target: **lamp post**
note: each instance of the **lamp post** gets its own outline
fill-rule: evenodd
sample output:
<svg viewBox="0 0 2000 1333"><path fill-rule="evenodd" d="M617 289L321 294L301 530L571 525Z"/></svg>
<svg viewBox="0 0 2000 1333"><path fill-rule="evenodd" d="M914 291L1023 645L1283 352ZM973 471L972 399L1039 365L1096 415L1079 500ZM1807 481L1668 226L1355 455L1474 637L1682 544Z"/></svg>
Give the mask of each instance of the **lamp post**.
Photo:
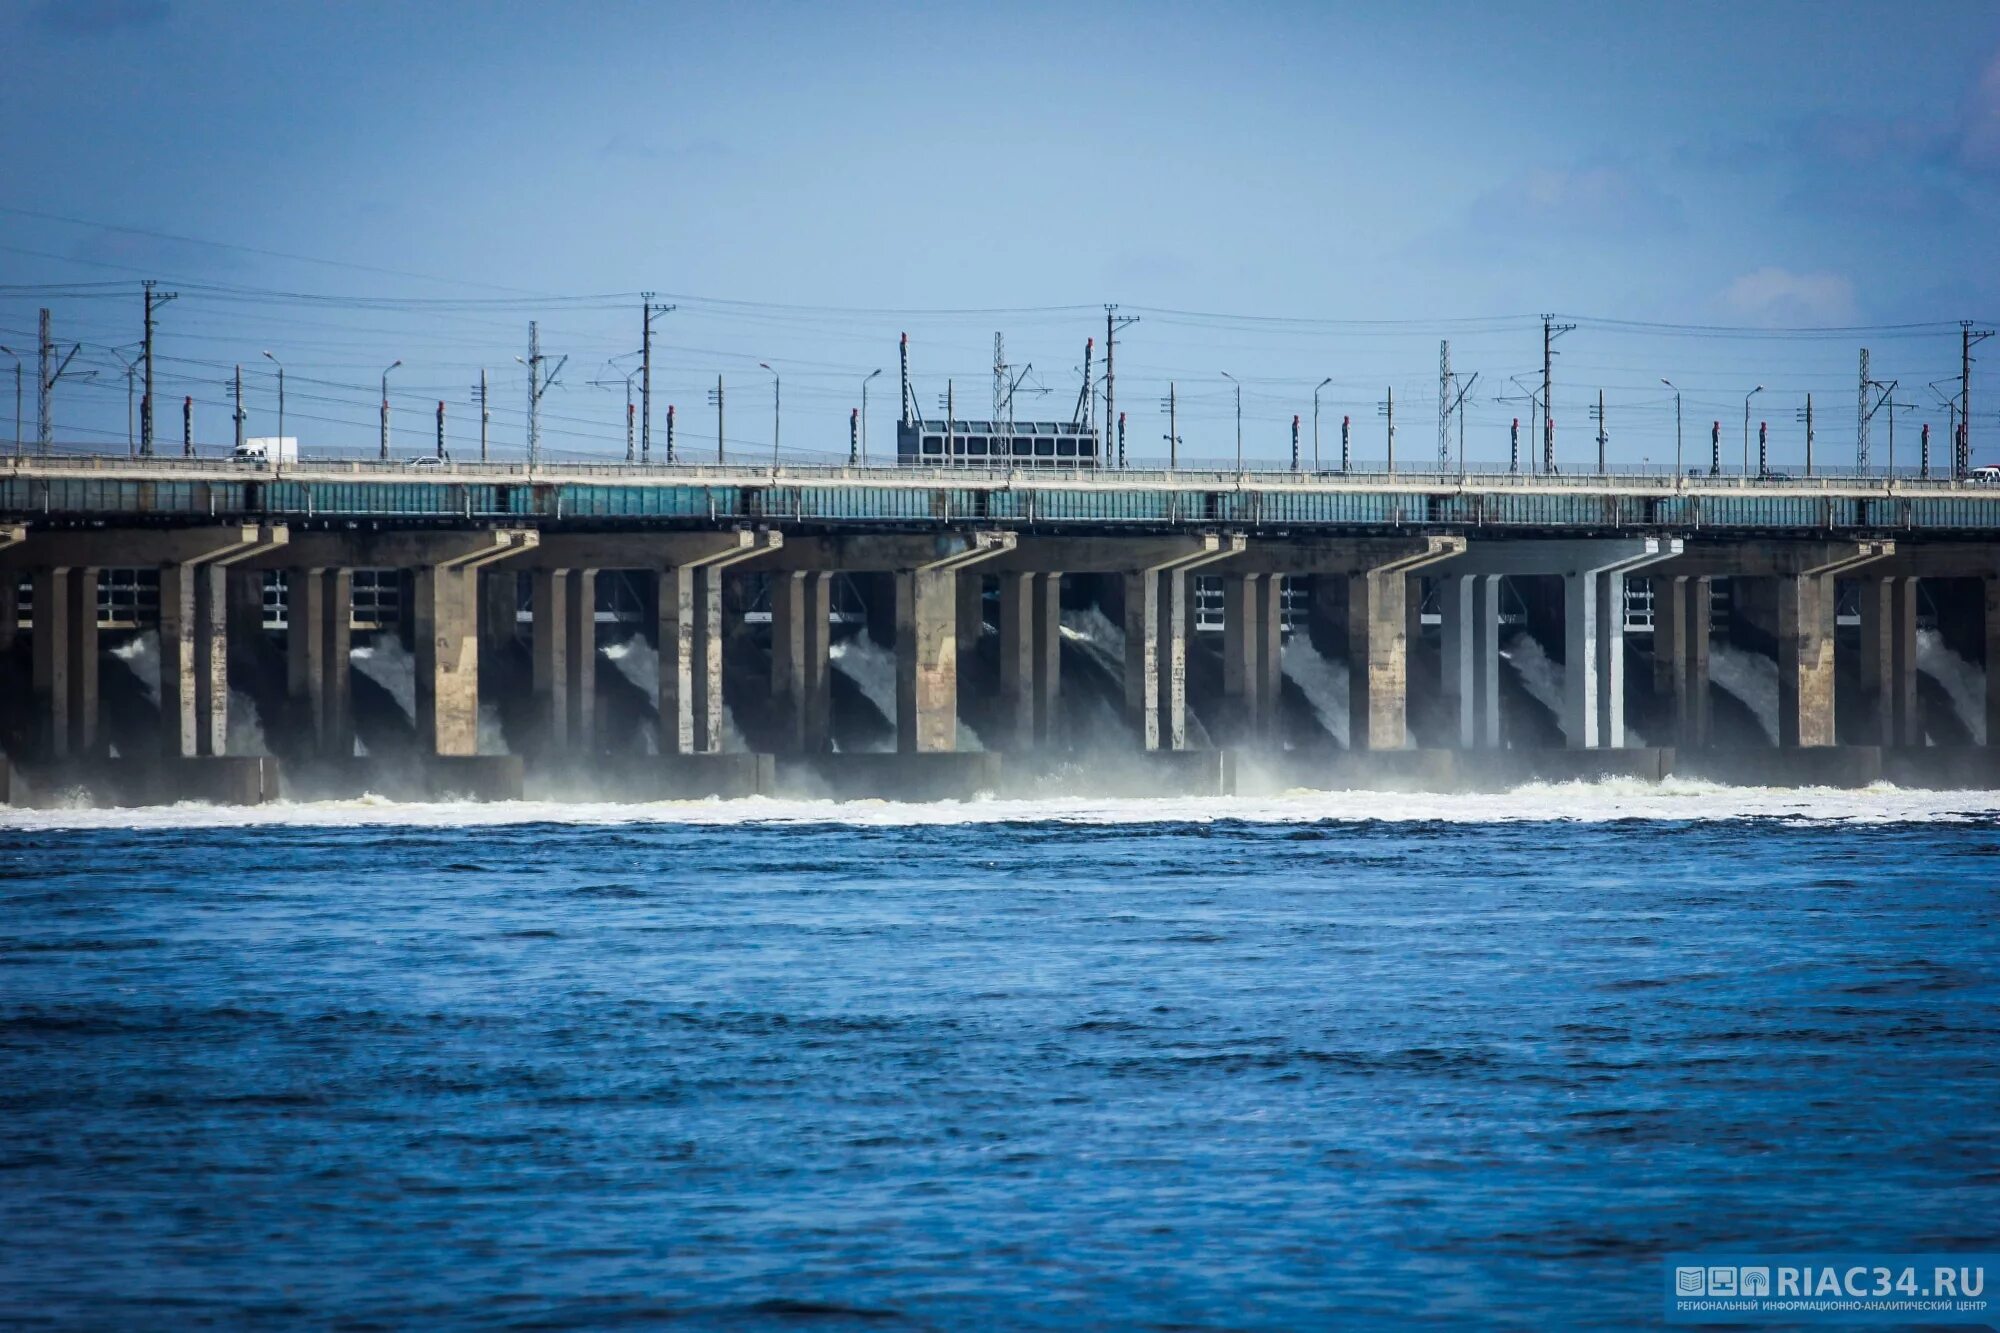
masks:
<svg viewBox="0 0 2000 1333"><path fill-rule="evenodd" d="M4 352L14 360L16 408L14 430L14 452L17 457L22 455L22 364L19 354L4 345L0 345L0 352Z"/></svg>
<svg viewBox="0 0 2000 1333"><path fill-rule="evenodd" d="M1679 476L1682 471L1682 393L1670 380L1662 378L1660 382L1674 391L1676 416L1676 432L1675 475Z"/></svg>
<svg viewBox="0 0 2000 1333"><path fill-rule="evenodd" d="M403 364L399 358L383 369L381 378L380 434L379 459L386 462L390 456L389 450L390 414L388 394L388 373Z"/></svg>
<svg viewBox="0 0 2000 1333"><path fill-rule="evenodd" d="M1313 450L1314 472L1320 471L1320 393L1331 381L1331 377L1326 377L1313 390Z"/></svg>
<svg viewBox="0 0 2000 1333"><path fill-rule="evenodd" d="M137 362L126 358L124 354L114 348L107 348L111 355L116 359L123 370L127 379L128 399L128 455L136 456L137 448L135 430L135 383L138 367Z"/></svg>
<svg viewBox="0 0 2000 1333"><path fill-rule="evenodd" d="M1764 391L1764 386L1759 385L1747 394L1745 398L1743 434L1743 464L1742 475L1748 477L1750 401L1756 394Z"/></svg>
<svg viewBox="0 0 2000 1333"><path fill-rule="evenodd" d="M284 452L285 384L285 367L269 350L263 350L262 355L273 363L277 370L278 430L279 443L277 447L278 456L281 460Z"/></svg>
<svg viewBox="0 0 2000 1333"><path fill-rule="evenodd" d="M881 368L877 368L864 377L861 384L860 462L862 466L867 466L868 460L867 440L868 436L868 387L870 382L884 372Z"/></svg>
<svg viewBox="0 0 2000 1333"><path fill-rule="evenodd" d="M779 373L768 363L759 363L760 367L772 372L774 383L773 467L775 472L779 464L779 451L781 412L781 379Z"/></svg>
<svg viewBox="0 0 2000 1333"><path fill-rule="evenodd" d="M1241 405L1241 383L1232 375L1224 371L1219 373L1234 385L1235 401L1236 445L1236 469L1239 474L1243 471L1242 420Z"/></svg>

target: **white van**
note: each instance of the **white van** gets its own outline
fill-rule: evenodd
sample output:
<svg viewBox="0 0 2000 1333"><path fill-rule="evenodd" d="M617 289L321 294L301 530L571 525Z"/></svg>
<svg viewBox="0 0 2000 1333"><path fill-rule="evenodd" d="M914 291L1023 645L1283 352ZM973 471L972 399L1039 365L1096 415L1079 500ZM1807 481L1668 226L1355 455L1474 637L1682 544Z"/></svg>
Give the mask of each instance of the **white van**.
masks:
<svg viewBox="0 0 2000 1333"><path fill-rule="evenodd" d="M1992 465L1986 465L1972 469L1967 478L1974 484L1985 485L2000 485L2000 466Z"/></svg>

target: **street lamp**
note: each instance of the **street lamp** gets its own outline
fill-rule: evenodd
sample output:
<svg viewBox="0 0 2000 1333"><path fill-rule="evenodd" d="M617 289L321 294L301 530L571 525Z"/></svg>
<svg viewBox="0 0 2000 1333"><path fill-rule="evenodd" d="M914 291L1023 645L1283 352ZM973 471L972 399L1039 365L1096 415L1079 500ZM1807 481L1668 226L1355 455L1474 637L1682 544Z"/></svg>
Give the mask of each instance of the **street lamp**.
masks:
<svg viewBox="0 0 2000 1333"><path fill-rule="evenodd" d="M774 471L779 466L779 449L781 414L781 379L778 372L768 363L759 363L760 367L773 373L774 383L773 467Z"/></svg>
<svg viewBox="0 0 2000 1333"><path fill-rule="evenodd" d="M285 367L269 350L263 350L262 355L273 363L277 370L278 428L278 436L277 457L282 460L284 452L285 384Z"/></svg>
<svg viewBox="0 0 2000 1333"><path fill-rule="evenodd" d="M1674 391L1676 414L1676 436L1675 475L1679 476L1682 470L1682 393L1670 380L1662 378L1660 382Z"/></svg>
<svg viewBox="0 0 2000 1333"><path fill-rule="evenodd" d="M128 396L128 455L136 455L136 445L134 407L135 379L137 371L137 362L126 358L124 354L115 348L106 348L123 369L127 380Z"/></svg>
<svg viewBox="0 0 2000 1333"><path fill-rule="evenodd" d="M389 457L389 427L390 418L387 380L389 372L404 364L398 359L383 369L381 378L380 435L379 456L381 461L387 461Z"/></svg>
<svg viewBox="0 0 2000 1333"><path fill-rule="evenodd" d="M0 352L4 352L14 360L15 375L16 403L14 434L14 452L17 457L22 456L22 435L21 431L22 413L22 363L19 354L4 345L0 345Z"/></svg>
<svg viewBox="0 0 2000 1333"><path fill-rule="evenodd" d="M1239 474L1243 471L1242 420L1241 405L1241 383L1232 375L1224 371L1219 373L1234 385L1235 397L1236 441L1236 469Z"/></svg>
<svg viewBox="0 0 2000 1333"><path fill-rule="evenodd" d="M1326 377L1313 390L1313 455L1315 472L1320 471L1320 391L1331 382L1331 377Z"/></svg>
<svg viewBox="0 0 2000 1333"><path fill-rule="evenodd" d="M1743 464L1742 475L1748 477L1750 401L1758 393L1764 391L1764 386L1759 385L1747 394L1745 400L1743 434Z"/></svg>
<svg viewBox="0 0 2000 1333"><path fill-rule="evenodd" d="M867 447L868 425L868 384L884 372L878 367L863 379L861 385L861 428L860 432L861 450L860 460L863 467L867 466L868 454Z"/></svg>

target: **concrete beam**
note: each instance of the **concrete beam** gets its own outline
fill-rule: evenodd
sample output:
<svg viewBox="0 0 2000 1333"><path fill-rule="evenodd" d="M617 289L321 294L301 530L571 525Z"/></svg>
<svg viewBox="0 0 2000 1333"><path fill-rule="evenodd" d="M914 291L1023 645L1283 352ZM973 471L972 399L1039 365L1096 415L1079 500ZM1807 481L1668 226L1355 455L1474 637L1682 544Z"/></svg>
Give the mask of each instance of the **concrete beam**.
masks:
<svg viewBox="0 0 2000 1333"><path fill-rule="evenodd" d="M785 542L760 564L760 569L769 571L792 570L875 572L901 572L940 568L961 557L968 563L990 560L1015 548L1015 533L981 530L970 532L945 531L929 534L866 534L795 537Z"/></svg>
<svg viewBox="0 0 2000 1333"><path fill-rule="evenodd" d="M786 544L779 531L738 528L719 532L542 533L538 548L517 562L520 569L656 570L704 565L729 556L748 558L779 550Z"/></svg>
<svg viewBox="0 0 2000 1333"><path fill-rule="evenodd" d="M1440 566L1455 570L1467 547L1461 538L1426 538L1383 549L1381 564L1351 569L1347 575L1347 658L1349 666L1349 749L1400 750L1407 742L1407 660L1410 613L1407 584L1413 572Z"/></svg>
<svg viewBox="0 0 2000 1333"><path fill-rule="evenodd" d="M543 538L532 528L421 532L357 530L294 532L285 550L254 555L247 560L248 568L263 569L294 567L412 569L427 568L477 568L505 559L517 559L534 552Z"/></svg>
<svg viewBox="0 0 2000 1333"><path fill-rule="evenodd" d="M1231 563L1230 571L1268 575L1301 575L1347 573L1401 566L1414 571L1463 554L1468 546L1465 537L1453 535L1377 538L1302 537L1282 540L1250 539L1241 557Z"/></svg>
<svg viewBox="0 0 2000 1333"><path fill-rule="evenodd" d="M285 525L232 524L180 529L110 529L67 531L28 530L23 540L0 544L0 567L115 568L207 563L231 552L274 548L285 543L289 533Z"/></svg>
<svg viewBox="0 0 2000 1333"><path fill-rule="evenodd" d="M1886 540L1862 541L1787 541L1783 540L1719 541L1689 538L1676 558L1661 563L1653 575L1744 578L1761 577L1811 577L1841 575L1867 564L1879 562L1898 554L1897 542Z"/></svg>

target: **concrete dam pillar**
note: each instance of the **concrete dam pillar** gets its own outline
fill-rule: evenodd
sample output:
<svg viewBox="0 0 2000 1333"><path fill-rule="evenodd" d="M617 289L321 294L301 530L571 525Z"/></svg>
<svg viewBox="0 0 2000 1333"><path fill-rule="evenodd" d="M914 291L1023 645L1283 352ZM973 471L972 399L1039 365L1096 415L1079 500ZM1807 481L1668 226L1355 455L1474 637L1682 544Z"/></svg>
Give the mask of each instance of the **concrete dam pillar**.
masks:
<svg viewBox="0 0 2000 1333"><path fill-rule="evenodd" d="M1865 742L1882 746L1922 746L1924 740L1917 711L1916 680L1916 579L1908 577L1881 577L1859 579L1860 649L1858 682L1862 714L1861 737Z"/></svg>
<svg viewBox="0 0 2000 1333"><path fill-rule="evenodd" d="M294 708L303 719L314 752L327 758L348 758L354 753L350 674L353 578L351 569L293 568L287 572L287 691Z"/></svg>
<svg viewBox="0 0 2000 1333"><path fill-rule="evenodd" d="M781 571L770 575L772 630L772 701L781 725L782 749L785 753L816 754L828 751L830 740L830 628L831 572Z"/></svg>
<svg viewBox="0 0 2000 1333"><path fill-rule="evenodd" d="M1223 575L1224 608L1223 677L1225 730L1230 744L1267 746L1278 744L1278 705L1282 688L1283 574L1233 573Z"/></svg>
<svg viewBox="0 0 2000 1333"><path fill-rule="evenodd" d="M1442 688L1446 709L1461 749L1498 748L1501 740L1498 707L1500 575L1448 575L1439 579L1442 621Z"/></svg>
<svg viewBox="0 0 2000 1333"><path fill-rule="evenodd" d="M1663 575L1652 578L1654 597L1654 684L1656 694L1666 702L1672 722L1671 738L1678 747L1701 748L1710 744L1709 677L1712 580L1706 576Z"/></svg>

